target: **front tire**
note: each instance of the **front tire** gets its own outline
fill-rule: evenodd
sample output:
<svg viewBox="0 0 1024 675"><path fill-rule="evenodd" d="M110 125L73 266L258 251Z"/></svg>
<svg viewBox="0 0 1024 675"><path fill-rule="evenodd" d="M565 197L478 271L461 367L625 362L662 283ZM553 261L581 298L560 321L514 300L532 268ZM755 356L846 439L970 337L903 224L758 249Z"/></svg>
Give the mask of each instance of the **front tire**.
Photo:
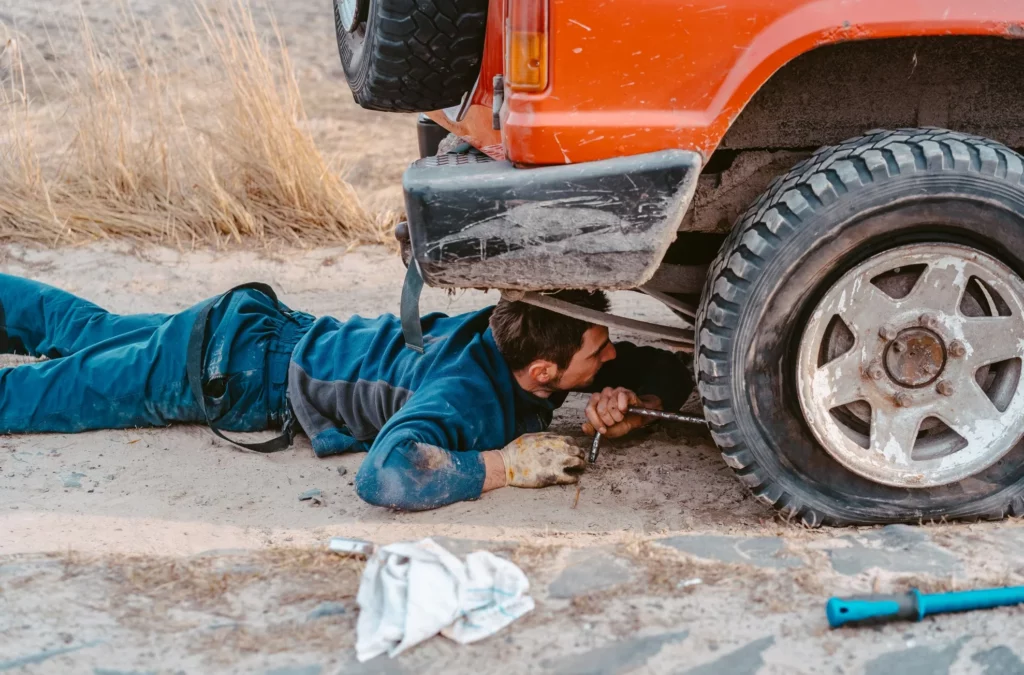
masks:
<svg viewBox="0 0 1024 675"><path fill-rule="evenodd" d="M1024 413L1024 380L1020 376L1024 342L1013 337L1024 325L1024 162L1017 153L991 140L937 129L907 129L870 134L821 150L775 182L738 222L710 271L697 320L698 387L713 436L727 462L760 500L809 525L842 525L1004 517L1024 514ZM933 299L937 309L917 310L916 284L948 254L986 263ZM973 358L973 347L959 345L958 327L971 318L1006 319L990 341L977 336L977 347L994 342L1000 358L977 369L954 361ZM982 435L967 427L948 404L957 391L982 404L986 395L994 407L975 409L995 420ZM918 430L889 445L875 442L886 426L878 411L922 415L908 423ZM890 351L898 336L915 354ZM850 400L819 401L842 389ZM849 309L862 311L855 320L839 316ZM891 299L876 306L880 286ZM835 368L845 355L851 368Z"/></svg>

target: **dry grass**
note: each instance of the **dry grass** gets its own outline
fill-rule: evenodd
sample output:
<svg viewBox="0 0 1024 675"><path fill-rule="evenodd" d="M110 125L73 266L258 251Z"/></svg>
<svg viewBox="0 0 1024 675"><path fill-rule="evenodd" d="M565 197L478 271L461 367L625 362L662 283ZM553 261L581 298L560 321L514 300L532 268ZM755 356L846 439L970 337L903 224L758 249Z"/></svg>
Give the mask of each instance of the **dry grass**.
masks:
<svg viewBox="0 0 1024 675"><path fill-rule="evenodd" d="M295 549L273 549L232 556L193 557L184 559L156 558L144 556L108 557L93 562L91 566L102 566L108 579L116 583L121 592L158 599L162 602L192 607L212 606L254 584L269 586L275 581L287 580L287 587L274 594L277 604L285 605L354 599L362 570L362 561L319 550ZM82 568L82 564L68 561L65 569Z"/></svg>
<svg viewBox="0 0 1024 675"><path fill-rule="evenodd" d="M250 241L304 246L383 241L396 213L372 215L318 149L305 127L303 105L288 52L276 26L262 36L244 0L229 0L226 6L195 5L198 30L184 31L161 25L160 32L173 31L171 41L154 39L154 27L124 10L116 28L117 40L97 39L91 24L83 18L75 36L62 36L82 50L75 66L55 71L44 59L18 49L31 41L9 36L0 61L0 241L24 241L53 245L116 237L188 247ZM59 82L57 95L39 95L33 81L40 72Z"/></svg>
<svg viewBox="0 0 1024 675"><path fill-rule="evenodd" d="M189 635L191 651L214 663L235 663L240 653L276 653L299 650L340 651L353 647L357 612L355 600L364 564L363 560L311 549L275 549L183 558L113 555L90 556L72 552L60 556L62 577L39 574L30 578L50 592L73 580L90 591L76 593L76 602L98 612L109 613L123 627L150 635L163 634ZM310 622L305 617L315 605L327 601L345 603L348 612Z"/></svg>

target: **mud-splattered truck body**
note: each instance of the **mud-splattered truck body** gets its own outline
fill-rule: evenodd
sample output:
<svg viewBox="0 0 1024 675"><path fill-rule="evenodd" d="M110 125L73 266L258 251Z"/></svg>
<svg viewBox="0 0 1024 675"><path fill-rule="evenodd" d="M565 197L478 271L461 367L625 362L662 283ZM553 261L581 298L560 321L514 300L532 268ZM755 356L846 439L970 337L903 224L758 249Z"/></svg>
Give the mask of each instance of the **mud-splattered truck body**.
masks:
<svg viewBox="0 0 1024 675"><path fill-rule="evenodd" d="M405 173L409 253L428 284L532 292L568 287L641 290L665 302L688 328L705 415L727 462L758 498L811 525L995 517L1024 512L1024 382L1020 376L1024 345L1024 163L1024 79L1017 73L1024 54L1024 4L1004 1L780 0L337 0L336 9L342 58L356 99L367 108L425 113L420 123L423 157Z"/></svg>

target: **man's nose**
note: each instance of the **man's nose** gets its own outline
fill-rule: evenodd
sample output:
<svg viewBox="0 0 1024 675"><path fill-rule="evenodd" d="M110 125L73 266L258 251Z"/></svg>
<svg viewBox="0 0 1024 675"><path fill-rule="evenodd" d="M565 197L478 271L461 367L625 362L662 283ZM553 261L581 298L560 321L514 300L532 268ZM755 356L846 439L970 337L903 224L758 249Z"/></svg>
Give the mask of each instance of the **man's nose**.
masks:
<svg viewBox="0 0 1024 675"><path fill-rule="evenodd" d="M605 351L603 357L602 362L608 362L613 360L616 358L617 354L616 350L613 344L609 344Z"/></svg>

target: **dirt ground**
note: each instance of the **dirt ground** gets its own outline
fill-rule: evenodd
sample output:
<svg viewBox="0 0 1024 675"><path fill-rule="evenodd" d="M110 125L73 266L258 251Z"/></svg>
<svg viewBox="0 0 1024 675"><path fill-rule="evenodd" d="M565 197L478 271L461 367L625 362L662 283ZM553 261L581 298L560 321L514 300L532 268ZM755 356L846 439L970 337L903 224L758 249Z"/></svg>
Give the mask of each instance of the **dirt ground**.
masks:
<svg viewBox="0 0 1024 675"><path fill-rule="evenodd" d="M810 531L783 523L746 493L703 432L665 425L605 446L600 461L576 487L497 491L472 502L424 513L399 514L360 503L351 484L362 455L317 460L304 437L290 450L267 457L237 451L197 427L0 438L0 636L0 671L38 673L184 672L355 673L475 672L502 663L502 672L627 673L853 673L876 675L921 666L911 673L1024 673L1016 653L1024 612L1007 609L876 629L828 631L822 606L830 594L904 590L913 584L932 591L1021 582L1024 529L1018 523L882 529ZM52 251L7 247L0 254L0 270L60 285L117 312L175 311L242 281L257 279L272 283L291 307L342 317L396 309L403 268L393 254L380 249L185 254L109 244ZM323 553L330 536L360 536L380 544L433 536L461 554L483 547L507 555L526 570L539 608L494 638L465 648L438 638L398 659L359 666L352 661L359 562ZM493 296L472 292L455 296L428 289L423 310L462 311L493 302ZM650 319L664 310L631 294L617 294L612 302L622 312ZM583 398L575 398L556 417L554 430L579 435ZM316 487L325 495L322 507L299 501L299 494Z"/></svg>
<svg viewBox="0 0 1024 675"><path fill-rule="evenodd" d="M89 433L75 436L0 437L0 673L261 673L288 675L351 673L694 673L698 674L887 673L1024 673L1023 611L1004 609L879 628L828 630L823 605L832 594L902 591L913 585L935 591L1023 582L1024 528L1018 523L809 531L780 521L743 490L704 432L669 424L605 446L600 461L576 487L498 491L473 502L424 513L402 515L360 503L351 484L362 455L317 460L303 437L288 451L265 457L237 451L198 427ZM397 310L403 269L394 255L382 249L183 252L110 243L48 251L11 246L0 248L0 270L62 286L117 312L177 311L240 282L260 280L273 284L291 307L341 317ZM460 554L482 548L507 556L526 570L538 608L493 638L465 648L438 637L394 661L354 662L355 598L361 563L323 552L330 536L358 536L381 544L432 536ZM321 147L335 150L347 165L347 175L366 200L398 200L401 171L416 155L413 116L369 113L353 106L334 49L329 3L319 0L270 0L299 71L311 129ZM0 20L32 36L58 60L75 58L74 44L45 38L79 14L78 1L39 2L16 0L0 6ZM492 303L495 296L472 292L453 295L427 290L422 309L458 312ZM615 306L634 316L672 320L664 309L632 294L619 294ZM578 435L583 400L573 398L556 418L553 430ZM114 2L81 0L82 12L108 26ZM161 2L134 0L129 5L143 17L163 10ZM324 492L323 506L299 501L298 495L314 487Z"/></svg>

